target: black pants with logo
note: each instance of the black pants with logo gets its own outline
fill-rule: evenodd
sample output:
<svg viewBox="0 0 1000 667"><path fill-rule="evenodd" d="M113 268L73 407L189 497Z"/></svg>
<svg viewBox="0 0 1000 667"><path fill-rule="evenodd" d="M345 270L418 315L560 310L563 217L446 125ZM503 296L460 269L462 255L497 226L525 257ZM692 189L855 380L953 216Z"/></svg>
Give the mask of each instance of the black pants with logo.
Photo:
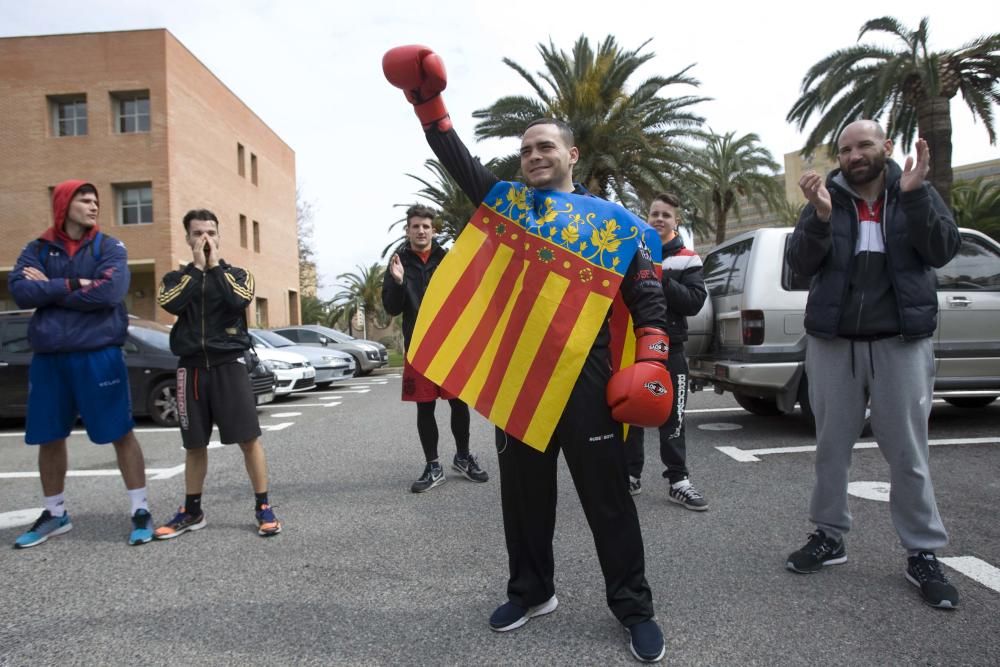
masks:
<svg viewBox="0 0 1000 667"><path fill-rule="evenodd" d="M667 365L673 384L674 393L672 410L668 421L658 429L661 459L665 467L664 477L672 484L687 478L689 473L686 463L686 442L684 418L688 388L689 369L682 342L671 342ZM625 446L628 475L640 479L644 465L644 428L630 427Z"/></svg>
<svg viewBox="0 0 1000 667"><path fill-rule="evenodd" d="M615 616L627 627L653 617L652 595L644 573L644 549L637 511L628 490L621 425L612 419L604 396L608 372L586 367L573 391L546 452L540 452L497 428L496 435L501 483L502 508L510 571L508 598L524 608L541 604L555 594L553 544L557 497L557 464L559 452L563 452L594 539L605 583L607 602Z"/></svg>

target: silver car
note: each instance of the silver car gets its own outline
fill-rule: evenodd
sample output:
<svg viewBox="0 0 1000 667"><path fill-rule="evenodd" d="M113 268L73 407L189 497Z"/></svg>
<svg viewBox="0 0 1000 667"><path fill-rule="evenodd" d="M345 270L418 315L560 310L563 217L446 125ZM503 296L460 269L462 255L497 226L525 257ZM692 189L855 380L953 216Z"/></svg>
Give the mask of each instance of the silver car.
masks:
<svg viewBox="0 0 1000 667"><path fill-rule="evenodd" d="M783 257L792 228L767 228L739 234L709 251L704 260L704 275L710 298L698 315L688 319L690 375L694 389L711 383L717 392L730 391L744 409L759 416L790 413L797 402L805 416L811 417L804 363L806 336L803 321L810 280L794 273ZM934 337L936 365L934 395L957 407L982 407L996 400L1000 392L1000 244L978 231L962 228L962 248L949 263L935 271L938 283L938 324Z"/></svg>
<svg viewBox="0 0 1000 667"><path fill-rule="evenodd" d="M365 375L388 364L388 354L384 345L370 340L356 339L345 333L326 327L318 325L301 325L274 329L275 333L279 334L303 346L318 347L349 353L355 359L358 369L357 375Z"/></svg>
<svg viewBox="0 0 1000 667"><path fill-rule="evenodd" d="M277 349L287 352L292 352L304 356L316 370L315 383L317 387L326 387L338 380L354 377L356 371L356 365L354 359L351 355L335 350L324 350L297 344L287 338L272 331L257 329L249 329L255 346L260 347Z"/></svg>

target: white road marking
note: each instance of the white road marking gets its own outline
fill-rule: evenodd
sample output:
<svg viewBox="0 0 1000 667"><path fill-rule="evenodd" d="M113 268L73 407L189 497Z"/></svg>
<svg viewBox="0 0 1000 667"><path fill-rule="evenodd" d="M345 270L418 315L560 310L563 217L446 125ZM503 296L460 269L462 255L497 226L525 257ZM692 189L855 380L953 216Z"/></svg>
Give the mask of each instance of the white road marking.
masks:
<svg viewBox="0 0 1000 667"><path fill-rule="evenodd" d="M939 557L941 562L966 576L995 591L1000 593L1000 569L999 569L980 559L975 557L963 556L965 557Z"/></svg>
<svg viewBox="0 0 1000 667"><path fill-rule="evenodd" d="M275 418L284 418L300 416L304 413L298 412L286 412L284 413L276 413L268 416Z"/></svg>
<svg viewBox="0 0 1000 667"><path fill-rule="evenodd" d="M67 471L67 477L93 477L116 476L121 475L120 471L117 469L73 470ZM170 468L146 468L146 475L151 479L166 479L175 475L184 470L184 464ZM0 479L23 479L38 478L40 473L36 472L0 472Z"/></svg>
<svg viewBox="0 0 1000 667"><path fill-rule="evenodd" d="M32 524L44 510L44 508L30 508L28 509L18 510L0 513L0 530Z"/></svg>
<svg viewBox="0 0 1000 667"><path fill-rule="evenodd" d="M685 415L704 413L734 412L744 412L743 408L737 407L733 408L714 408L692 409L685 409Z"/></svg>
<svg viewBox="0 0 1000 667"><path fill-rule="evenodd" d="M889 502L891 486L889 482L871 481L855 481L848 484L848 493L856 497L882 502Z"/></svg>
<svg viewBox="0 0 1000 667"><path fill-rule="evenodd" d="M759 456L777 454L813 452L817 449L815 445L786 447L745 450L730 446L716 447L716 449L740 462L760 462ZM928 444L932 446L957 445L992 444L1000 444L1000 437L984 437L982 438L957 438L930 440ZM864 441L854 444L854 450L878 448L877 441Z"/></svg>
<svg viewBox="0 0 1000 667"><path fill-rule="evenodd" d="M134 433L148 433L171 432L179 432L179 427L151 427L149 428L135 428ZM0 437L22 437L26 434L23 432L16 432L12 433L0 433ZM86 430L72 430L70 435L82 435L86 436Z"/></svg>
<svg viewBox="0 0 1000 667"><path fill-rule="evenodd" d="M263 426L261 430L272 431L277 431L282 430L294 424L294 422L283 422L275 425Z"/></svg>
<svg viewBox="0 0 1000 667"><path fill-rule="evenodd" d="M340 405L340 402L330 402L326 403L297 403L293 406L296 408L315 407L319 407L323 408L332 407ZM285 406L275 406L271 409L276 409ZM260 406L258 407L263 408L268 408L273 406ZM267 416L273 416L272 414Z"/></svg>
<svg viewBox="0 0 1000 667"><path fill-rule="evenodd" d="M699 424L698 428L702 430L713 431L731 431L743 429L743 426L738 424L721 422L719 423L713 423Z"/></svg>

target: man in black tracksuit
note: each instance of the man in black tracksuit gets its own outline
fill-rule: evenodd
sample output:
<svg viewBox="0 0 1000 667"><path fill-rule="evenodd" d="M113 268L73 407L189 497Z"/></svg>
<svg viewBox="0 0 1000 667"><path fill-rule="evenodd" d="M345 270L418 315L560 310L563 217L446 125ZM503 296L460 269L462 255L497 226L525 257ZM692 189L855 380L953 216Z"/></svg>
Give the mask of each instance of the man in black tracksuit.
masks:
<svg viewBox="0 0 1000 667"><path fill-rule="evenodd" d="M614 615L628 630L632 654L641 661L655 662L665 654L662 634L654 618L651 592L645 577L643 543L637 512L628 491L621 425L612 418L605 391L611 374L608 322L606 318L590 349L546 450L541 452L497 428L496 439L500 469L502 510L509 561L508 602L497 608L490 618L490 629L501 632L516 629L534 617L555 611L553 541L555 527L557 459L562 450L594 538L606 586L606 599ZM424 47L412 46L391 50L382 61L389 82L403 89L424 126L426 138L435 155L473 203L480 204L499 179L472 156L454 131L439 93L444 88L444 71L439 56ZM571 129L562 122L544 118L530 124L521 139L521 170L530 188L589 195L586 189L572 181L572 169L579 157ZM666 304L648 249L639 246L618 288L637 328L650 327L666 331Z"/></svg>
<svg viewBox="0 0 1000 667"><path fill-rule="evenodd" d="M183 220L187 241L192 250L192 261L184 269L167 273L161 280L157 304L178 318L170 333L170 350L179 357L177 373L177 404L183 445L185 449L185 501L172 520L155 531L156 539L170 539L205 526L206 520L201 503L208 462L207 448L214 424L218 426L220 439L224 444L239 443L254 492L258 534L263 537L276 536L282 529L268 501L268 474L252 387L244 360L251 343L247 330L245 310L254 296L254 278L247 270L227 264L221 257L219 249L218 219L210 210L198 209L187 212Z"/></svg>
<svg viewBox="0 0 1000 667"><path fill-rule="evenodd" d="M435 216L434 211L425 206L415 205L406 211L406 240L393 255L384 276L382 298L385 311L391 315L402 315L404 347L408 349L421 302L434 271L447 253L434 239L433 220ZM488 474L481 469L476 458L469 450L470 415L468 406L460 399L437 386L414 369L408 361L404 361L402 385L402 400L416 402L418 414L417 427L426 462L423 473L411 486L411 492L420 493L442 484L446 479L438 458L438 429L434 413L437 398L448 399L451 409L451 429L455 438L457 451L453 461L453 468L472 481L482 483L488 481Z"/></svg>
<svg viewBox="0 0 1000 667"><path fill-rule="evenodd" d="M702 271L702 262L698 254L684 246L683 239L677 232L680 201L672 194L664 193L656 196L650 206L647 223L657 231L663 244L662 258L662 285L668 308L667 313L670 352L667 365L674 386L673 407L669 420L658 429L661 459L665 467L663 476L669 482L668 499L689 509L699 511L708 509L708 503L688 479L684 415L688 390L688 367L684 346L688 330L686 317L696 315L703 305L707 294ZM635 495L641 492L641 475L644 463L644 431L640 427L630 428L626 443L630 492Z"/></svg>

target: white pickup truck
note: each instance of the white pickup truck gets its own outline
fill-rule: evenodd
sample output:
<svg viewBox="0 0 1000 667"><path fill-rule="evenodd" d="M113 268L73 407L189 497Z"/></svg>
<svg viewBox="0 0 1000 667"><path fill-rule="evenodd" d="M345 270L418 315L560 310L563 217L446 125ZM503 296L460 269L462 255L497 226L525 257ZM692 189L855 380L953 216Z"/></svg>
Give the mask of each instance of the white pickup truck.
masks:
<svg viewBox="0 0 1000 667"><path fill-rule="evenodd" d="M690 337L687 346L693 391L712 385L717 393L732 392L738 403L751 413L768 416L791 413L797 403L806 417L812 419L804 367L806 336L803 325L809 280L794 273L783 258L793 227L754 230L735 236L709 251L704 260L704 273L709 296L700 314L688 319ZM972 408L986 406L1000 396L1000 244L976 230L960 229L963 243L955 259L936 271L938 279L939 319L934 339L936 362L935 395L953 405Z"/></svg>

